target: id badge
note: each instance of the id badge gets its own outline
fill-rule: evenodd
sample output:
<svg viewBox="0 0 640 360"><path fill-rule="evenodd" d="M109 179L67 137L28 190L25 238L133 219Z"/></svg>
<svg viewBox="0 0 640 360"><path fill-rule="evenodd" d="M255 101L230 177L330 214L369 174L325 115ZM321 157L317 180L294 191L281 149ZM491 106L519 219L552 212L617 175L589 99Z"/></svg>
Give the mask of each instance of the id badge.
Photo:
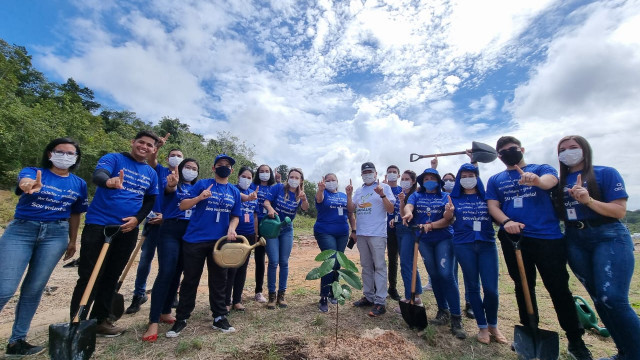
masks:
<svg viewBox="0 0 640 360"><path fill-rule="evenodd" d="M343 216L343 209L342 207L338 207L338 214L339 216Z"/></svg>
<svg viewBox="0 0 640 360"><path fill-rule="evenodd" d="M399 222L399 215L396 214L394 218L394 222L397 223Z"/></svg>
<svg viewBox="0 0 640 360"><path fill-rule="evenodd" d="M523 206L523 198L521 197L515 197L514 200L514 208L522 208Z"/></svg>
<svg viewBox="0 0 640 360"><path fill-rule="evenodd" d="M481 222L476 220L477 221L473 221L473 231L481 231Z"/></svg>
<svg viewBox="0 0 640 360"><path fill-rule="evenodd" d="M574 208L568 208L567 211L567 219L570 220L577 220L577 216L576 211Z"/></svg>
<svg viewBox="0 0 640 360"><path fill-rule="evenodd" d="M250 218L249 213L245 213L244 216L244 221L245 223L249 223L250 222Z"/></svg>
<svg viewBox="0 0 640 360"><path fill-rule="evenodd" d="M187 209L189 210L185 210L185 218L189 219L191 217L192 211L191 209Z"/></svg>
<svg viewBox="0 0 640 360"><path fill-rule="evenodd" d="M263 213L265 214L269 213L268 212L266 208L263 208Z"/></svg>
<svg viewBox="0 0 640 360"><path fill-rule="evenodd" d="M220 212L216 212L217 216L216 214L216 222L219 222L220 220Z"/></svg>

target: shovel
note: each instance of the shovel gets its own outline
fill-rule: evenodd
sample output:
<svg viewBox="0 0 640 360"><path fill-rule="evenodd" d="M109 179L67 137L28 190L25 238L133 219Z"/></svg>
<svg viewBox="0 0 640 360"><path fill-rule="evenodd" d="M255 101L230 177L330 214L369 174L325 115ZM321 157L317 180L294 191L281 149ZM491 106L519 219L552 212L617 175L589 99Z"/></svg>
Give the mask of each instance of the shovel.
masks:
<svg viewBox="0 0 640 360"><path fill-rule="evenodd" d="M124 297L119 291L139 251L145 240L145 238L143 235L138 243L135 248L129 259L127 264L121 275L115 288L115 293L112 300L110 314L110 318L114 320L119 320L124 313L125 309Z"/></svg>
<svg viewBox="0 0 640 360"><path fill-rule="evenodd" d="M471 154L471 162L476 162L489 163L493 161L497 158L497 153L495 149L489 145L483 143L472 141L472 148L467 150L461 151L437 154L421 155L414 153L410 154L410 162L414 162L420 159L431 157L439 157L443 156L456 155L461 155L469 153Z"/></svg>
<svg viewBox="0 0 640 360"><path fill-rule="evenodd" d="M49 329L49 352L51 360L86 360L90 358L95 350L96 336L96 320L92 319L80 321L80 316L84 311L89 299L107 253L113 236L120 232L120 225L111 225L104 228L105 241L90 277L80 302L79 308L71 323L50 324Z"/></svg>
<svg viewBox="0 0 640 360"><path fill-rule="evenodd" d="M513 242L524 295L527 313L529 318L529 328L521 325L516 325L514 329L514 338L513 347L520 359L557 360L559 355L559 338L558 333L551 331L539 329L534 312L523 262L520 243L522 238L518 242Z"/></svg>
<svg viewBox="0 0 640 360"><path fill-rule="evenodd" d="M417 274L417 260L419 248L419 237L416 236L414 244L414 252L411 285L411 298L409 302L399 301L401 312L403 318L410 328L414 328L421 331L427 327L428 323L425 307L415 304L415 293Z"/></svg>

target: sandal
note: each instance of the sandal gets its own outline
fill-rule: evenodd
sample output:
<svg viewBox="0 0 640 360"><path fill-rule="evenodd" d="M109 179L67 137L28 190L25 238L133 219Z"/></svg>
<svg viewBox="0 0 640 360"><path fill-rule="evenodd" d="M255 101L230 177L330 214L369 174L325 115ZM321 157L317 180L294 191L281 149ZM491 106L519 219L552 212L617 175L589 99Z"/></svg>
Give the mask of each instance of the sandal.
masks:
<svg viewBox="0 0 640 360"><path fill-rule="evenodd" d="M243 304L239 303L235 304L234 304L232 308L235 311L245 312L245 308Z"/></svg>

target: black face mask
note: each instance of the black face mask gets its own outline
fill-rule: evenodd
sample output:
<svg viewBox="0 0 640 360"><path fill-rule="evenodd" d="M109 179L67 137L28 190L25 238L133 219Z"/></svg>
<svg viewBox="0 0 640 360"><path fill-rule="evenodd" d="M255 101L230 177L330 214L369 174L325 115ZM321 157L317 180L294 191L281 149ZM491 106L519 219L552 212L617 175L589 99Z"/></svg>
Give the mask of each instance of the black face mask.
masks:
<svg viewBox="0 0 640 360"><path fill-rule="evenodd" d="M220 177L221 178L227 178L231 173L231 168L230 168L226 166L219 166L221 167L216 167L215 170L216 175Z"/></svg>
<svg viewBox="0 0 640 360"><path fill-rule="evenodd" d="M522 160L523 156L523 155L520 149L514 147L512 148L506 149L499 152L501 161L506 165L509 166L513 166L517 164Z"/></svg>

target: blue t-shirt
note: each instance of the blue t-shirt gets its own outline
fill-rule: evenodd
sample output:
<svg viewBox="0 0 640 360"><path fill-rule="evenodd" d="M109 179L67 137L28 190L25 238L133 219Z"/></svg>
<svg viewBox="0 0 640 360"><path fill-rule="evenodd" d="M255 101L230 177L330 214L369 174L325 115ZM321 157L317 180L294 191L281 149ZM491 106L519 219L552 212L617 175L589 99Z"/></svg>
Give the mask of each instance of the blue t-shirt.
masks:
<svg viewBox="0 0 640 360"><path fill-rule="evenodd" d="M255 234L255 222L254 215L256 214L258 206L258 200L251 200L242 202L241 207L242 214L239 220L239 224L236 230L237 234L246 235L250 235ZM239 187L237 187L239 191L243 194L250 195L254 191L249 188L243 190Z"/></svg>
<svg viewBox="0 0 640 360"><path fill-rule="evenodd" d="M189 183L180 182L176 187L176 191L168 193L165 193L163 203L163 219L174 219L189 220L194 209L197 205L185 211L180 210L179 205L180 201L188 197L189 192L193 185Z"/></svg>
<svg viewBox="0 0 640 360"><path fill-rule="evenodd" d="M395 230L395 228L390 228L389 226L389 222L393 219L397 222L402 222L402 220L400 214L399 205L400 207L400 201L398 200L394 202L394 210L393 214L388 214L387 217L387 226L388 230L396 231ZM391 187L392 192L396 198L397 200L397 196L402 192L402 187L400 186L394 186L396 187Z"/></svg>
<svg viewBox="0 0 640 360"><path fill-rule="evenodd" d="M41 179L42 187L39 192L31 194L23 193L18 186L18 191L22 193L20 197L16 206L15 219L42 221L52 221L64 219L69 219L72 213L79 213L86 212L88 207L87 188L86 182L79 177L71 173L65 177L56 174L47 169L29 167L21 170L18 177L18 183L22 178L36 179L37 170L41 170Z"/></svg>
<svg viewBox="0 0 640 360"><path fill-rule="evenodd" d="M600 193L601 201L608 202L619 199L624 199L628 198L623 179L617 170L611 167L599 166L594 166L593 169ZM573 187L576 184L577 176L583 172L579 171L567 175L567 183L564 189L564 206L567 212L565 217L571 209L575 209L576 217L574 220L588 220L603 219L605 217L597 213L586 206L581 204L568 194L568 189ZM586 183L583 175L583 187L587 187Z"/></svg>
<svg viewBox="0 0 640 360"><path fill-rule="evenodd" d="M281 183L275 184L271 187L269 195L265 200L269 200L272 206L279 216L281 221L287 216L293 221L295 217L300 201L296 201L296 195L293 191L289 191L288 198L285 199L285 185Z"/></svg>
<svg viewBox="0 0 640 360"><path fill-rule="evenodd" d="M231 216L240 217L242 214L240 193L235 185L229 184L219 184L213 179L201 179L189 191L186 198L189 199L199 196L202 191L213 185L210 190L213 195L205 200L200 201L192 212L191 218L185 234L183 238L186 242L193 243L215 241L222 237L227 235Z"/></svg>
<svg viewBox="0 0 640 360"><path fill-rule="evenodd" d="M257 209L258 219L259 223L267 214L267 210L263 206L264 201L268 198L270 194L270 190L273 185L269 186L263 185L256 185L252 183L249 188L251 191L255 191L256 187L258 187L258 198Z"/></svg>
<svg viewBox="0 0 640 360"><path fill-rule="evenodd" d="M542 239L560 239L562 235L559 225L559 221L553 207L551 196L551 190L544 190L538 187L519 185L520 175L517 170L506 170L492 176L488 181L486 195L486 199L498 201L504 214L514 221L522 223L526 226L522 231L524 236ZM557 177L557 172L553 167L546 165L529 164L521 169L526 172L534 173L541 177L547 173ZM515 207L515 201L522 202L522 207ZM519 198L523 200L514 200Z"/></svg>
<svg viewBox="0 0 640 360"><path fill-rule="evenodd" d="M124 189L114 189L103 187L98 187L87 212L85 223L100 225L119 225L124 223L123 218L135 216L141 208L145 195L158 195L158 179L155 169L143 162L137 162L129 156L122 153L109 153L99 159L96 169L104 169L110 173L109 177L118 177L120 170L124 170Z"/></svg>
<svg viewBox="0 0 640 360"><path fill-rule="evenodd" d="M324 197L323 202L319 204L316 200L317 218L314 227L314 232L333 235L348 235L349 231L347 204L347 197L345 193L339 192L331 192L325 189L323 193Z"/></svg>
<svg viewBox="0 0 640 360"><path fill-rule="evenodd" d="M454 231L453 243L456 244L468 243L476 241L482 241L495 242L495 234L492 223L492 219L488 211L487 203L476 194L461 194L458 198L450 197L455 208L454 212L455 220L452 226ZM474 223L479 224L479 229L477 224L474 231L474 229Z"/></svg>
<svg viewBox="0 0 640 360"><path fill-rule="evenodd" d="M408 198L407 203L413 205L414 209L414 217L411 224L423 224L435 222L443 218L444 210L445 205L448 203L448 193L444 192L439 193L434 193L418 192L416 191ZM431 242L435 242L446 239L450 239L453 234L453 229L451 225L444 228L435 229L426 233L420 232L420 239Z"/></svg>
<svg viewBox="0 0 640 360"><path fill-rule="evenodd" d="M164 219L163 207L164 195L163 197L164 192L167 182L166 178L169 173L169 169L165 167L158 163L155 169L156 173L158 177L158 194L159 194L156 198L152 211L155 212L163 213L163 217Z"/></svg>

